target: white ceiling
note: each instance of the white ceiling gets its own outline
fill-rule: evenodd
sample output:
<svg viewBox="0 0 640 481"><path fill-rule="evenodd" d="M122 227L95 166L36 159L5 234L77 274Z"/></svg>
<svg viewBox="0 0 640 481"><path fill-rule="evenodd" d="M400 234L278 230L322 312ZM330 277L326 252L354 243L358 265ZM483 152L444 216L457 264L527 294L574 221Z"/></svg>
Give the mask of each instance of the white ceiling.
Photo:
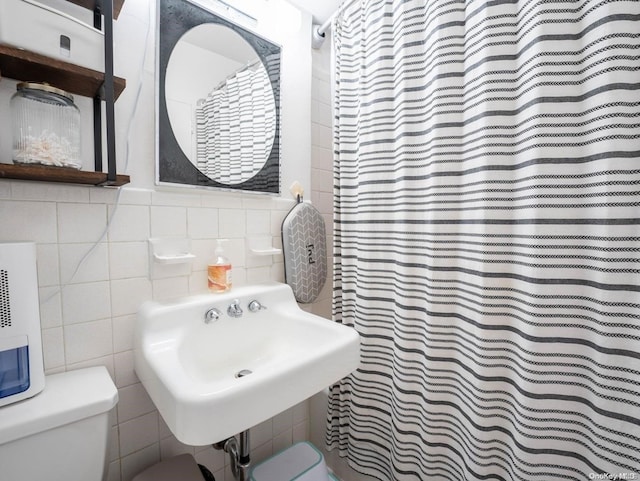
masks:
<svg viewBox="0 0 640 481"><path fill-rule="evenodd" d="M325 22L338 8L343 1L344 0L286 0L290 3L302 10L304 10L312 14L313 16L314 23L321 24Z"/></svg>

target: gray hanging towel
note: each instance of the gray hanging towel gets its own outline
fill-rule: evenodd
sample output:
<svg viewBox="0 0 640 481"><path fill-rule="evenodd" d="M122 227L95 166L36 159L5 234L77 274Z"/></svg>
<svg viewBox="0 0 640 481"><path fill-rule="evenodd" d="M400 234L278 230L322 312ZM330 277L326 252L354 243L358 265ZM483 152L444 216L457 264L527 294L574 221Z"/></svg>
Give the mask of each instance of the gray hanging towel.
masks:
<svg viewBox="0 0 640 481"><path fill-rule="evenodd" d="M290 285L298 302L305 303L311 303L317 298L324 285L327 274L327 253L325 227L324 220L318 210L310 204L302 202L302 197L298 195L298 202L285 217L282 226L282 237L286 284Z"/></svg>

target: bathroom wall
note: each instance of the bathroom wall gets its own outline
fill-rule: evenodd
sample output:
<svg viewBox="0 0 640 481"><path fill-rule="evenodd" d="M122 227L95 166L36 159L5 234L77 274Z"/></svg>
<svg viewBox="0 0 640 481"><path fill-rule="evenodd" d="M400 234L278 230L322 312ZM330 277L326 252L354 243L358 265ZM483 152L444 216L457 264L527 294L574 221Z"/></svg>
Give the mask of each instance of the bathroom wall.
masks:
<svg viewBox="0 0 640 481"><path fill-rule="evenodd" d="M127 481L144 468L174 453L193 452L197 460L211 469L219 481L231 479L222 453L209 448L183 446L171 435L133 371L132 332L138 305L149 299L161 300L206 291L206 262L212 257L215 238L230 238L228 253L234 266L233 277L234 285L284 279L282 256L255 257L247 253L247 240L255 236L272 236L274 245L280 245L280 223L293 204L288 187L296 179L309 189L311 174L311 71L310 16L297 11L281 0L233 2L240 8L247 8L258 20L257 32L283 46L282 81L282 197L181 188L154 187L155 40L154 36L155 0L127 0L116 26L115 74L127 78L127 88L116 104L118 171L131 175L131 185L118 189L0 180L0 241L31 240L37 244L42 329L46 372L52 373L94 365L106 365L120 391L114 428L108 481ZM308 402L301 403L251 430L254 461L258 461L296 441L308 439ZM196 259L186 273L166 273L166 277L151 279L147 241L151 237L176 237L189 239ZM0 161L9 162L11 145L9 101L17 83L9 79L0 80ZM91 131L88 100L78 98L85 124L83 134ZM91 165L91 139L85 139L85 169ZM67 7L63 2L48 1L52 4ZM287 20L286 26L278 23L279 18ZM317 305L303 306L314 311Z"/></svg>
<svg viewBox="0 0 640 481"><path fill-rule="evenodd" d="M329 256L328 261L327 278L324 288L312 306L312 312L331 320L332 285L333 269L332 245L333 241L333 173L332 116L330 74L331 58L330 42L326 41L321 49L312 49L312 83L311 106L311 199L312 203L321 213L325 222Z"/></svg>

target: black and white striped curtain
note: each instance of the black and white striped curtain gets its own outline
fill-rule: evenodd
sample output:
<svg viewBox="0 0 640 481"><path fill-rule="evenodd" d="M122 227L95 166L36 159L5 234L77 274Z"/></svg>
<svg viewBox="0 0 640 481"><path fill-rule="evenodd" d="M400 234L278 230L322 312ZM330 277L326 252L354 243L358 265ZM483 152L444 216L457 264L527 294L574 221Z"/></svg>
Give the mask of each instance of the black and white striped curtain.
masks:
<svg viewBox="0 0 640 481"><path fill-rule="evenodd" d="M228 79L200 102L196 109L196 136L197 168L209 177L225 184L236 184L250 179L262 168L272 149L276 129L274 95L269 77L265 68L260 63L259 67L243 69Z"/></svg>
<svg viewBox="0 0 640 481"><path fill-rule="evenodd" d="M334 320L356 327L362 338L362 360L358 371L331 390L327 442L357 470L383 480L545 480L640 479L640 2L619 0L441 0L354 0L335 23L336 76L335 179L335 277Z"/></svg>

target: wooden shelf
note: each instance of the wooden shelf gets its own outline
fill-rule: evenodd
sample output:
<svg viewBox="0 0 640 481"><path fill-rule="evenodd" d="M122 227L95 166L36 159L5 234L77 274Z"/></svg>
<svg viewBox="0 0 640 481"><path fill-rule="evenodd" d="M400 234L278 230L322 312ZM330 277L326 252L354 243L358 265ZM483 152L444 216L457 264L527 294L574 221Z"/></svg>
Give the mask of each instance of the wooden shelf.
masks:
<svg viewBox="0 0 640 481"><path fill-rule="evenodd" d="M104 81L104 74L100 72L32 52L0 44L0 75L20 81L40 82L45 81L53 86L74 94L93 98L98 94ZM114 77L114 95L116 100L126 86L126 79Z"/></svg>
<svg viewBox="0 0 640 481"><path fill-rule="evenodd" d="M76 4L93 11L95 8L95 0L66 0L70 3ZM125 0L114 0L114 6L113 19L117 19L123 6Z"/></svg>
<svg viewBox="0 0 640 481"><path fill-rule="evenodd" d="M0 178L21 180L55 182L100 186L108 185L111 186L121 186L130 182L130 177L127 175L116 175L116 182L107 183L107 174L102 172L81 171L69 168L43 166L41 165L26 165L4 164L0 163Z"/></svg>
<svg viewBox="0 0 640 481"><path fill-rule="evenodd" d="M107 147L109 162L109 173L116 176L108 181L108 174L104 172L81 171L69 168L53 167L37 165L17 165L0 163L0 179L12 179L33 181L54 182L100 186L121 186L130 182L129 175L115 175L115 149L113 133L113 103L126 87L125 79L113 76L113 97L109 87L104 99L102 90L105 80L105 73L83 67L26 50L0 44L0 75L20 81L35 82L46 82L53 86L74 94L94 99L94 130L100 131L100 116L97 114L101 98L107 102ZM111 42L105 45L105 62L107 70L112 72L112 20L110 12L104 13L105 23L105 42ZM94 11L99 0L68 0L66 1ZM117 18L125 0L113 0L113 18ZM101 171L101 148L96 143L96 164Z"/></svg>

